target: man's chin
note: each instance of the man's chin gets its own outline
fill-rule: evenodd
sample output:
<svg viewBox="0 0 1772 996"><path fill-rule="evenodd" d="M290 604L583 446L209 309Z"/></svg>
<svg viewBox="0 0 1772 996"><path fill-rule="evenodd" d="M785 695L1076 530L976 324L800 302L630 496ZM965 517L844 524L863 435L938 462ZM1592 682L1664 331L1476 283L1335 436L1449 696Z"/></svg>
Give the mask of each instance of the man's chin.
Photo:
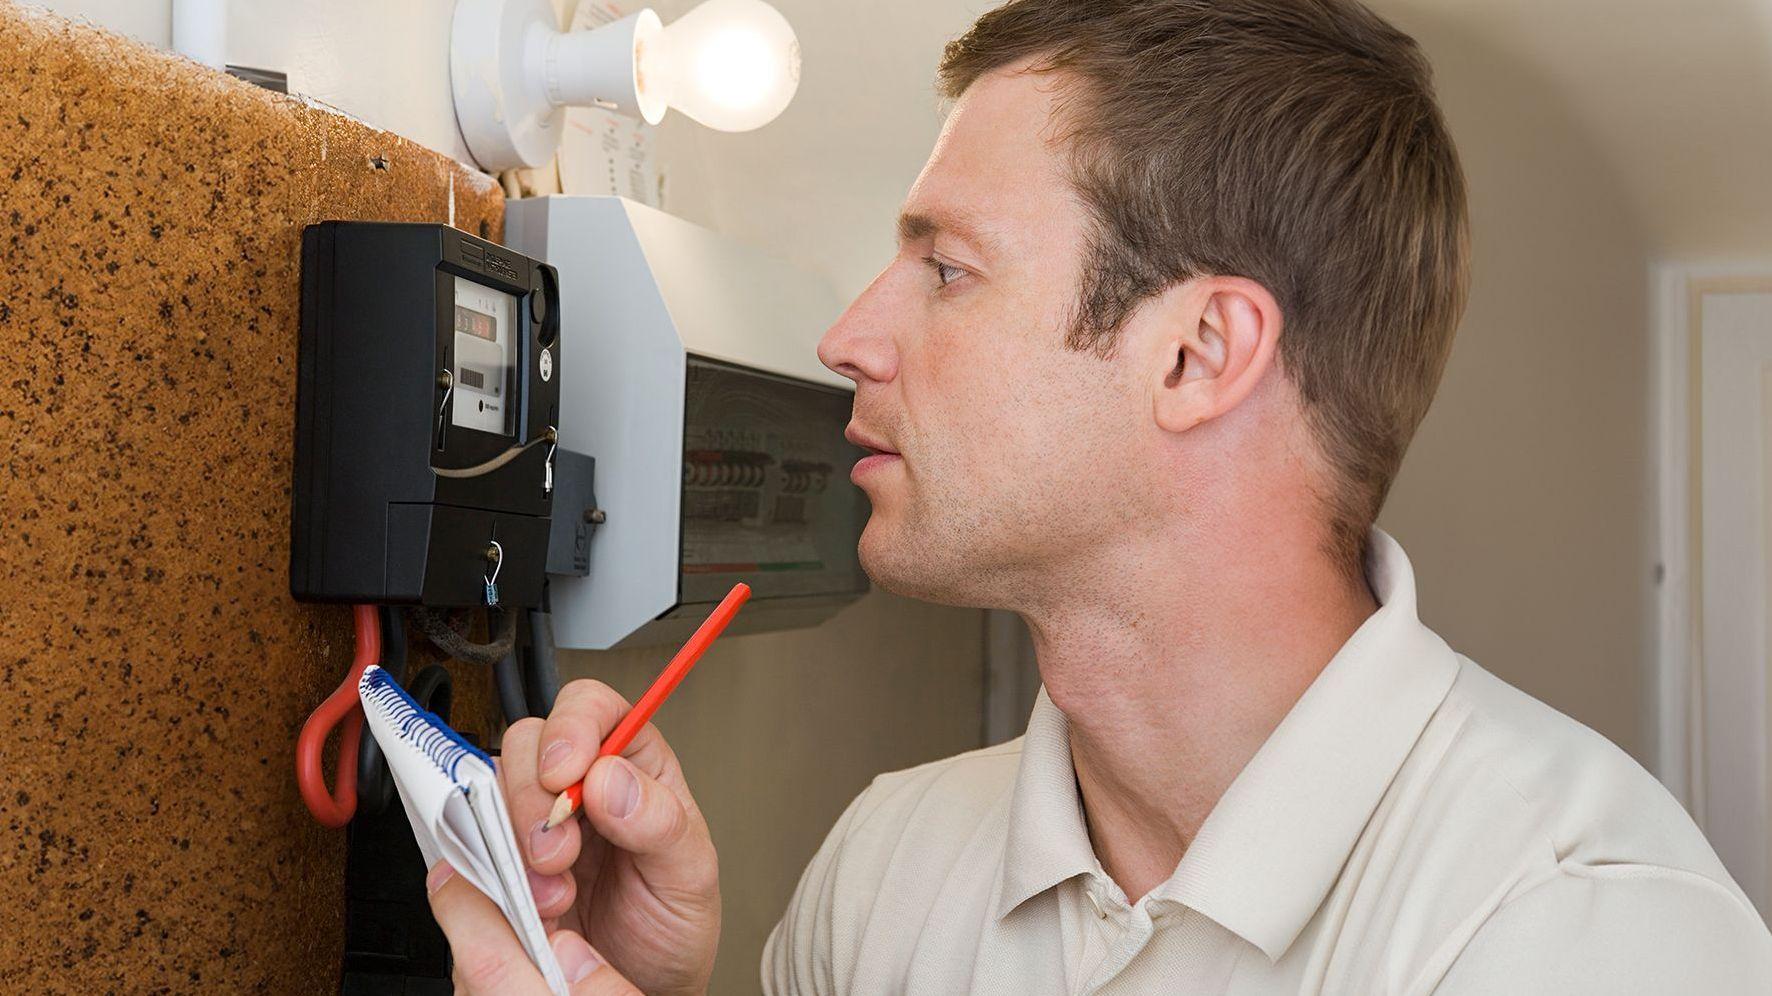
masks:
<svg viewBox="0 0 1772 996"><path fill-rule="evenodd" d="M927 555L927 551L911 549L909 545L892 541L881 535L871 526L863 534L858 551L861 565L876 586L894 594L940 604L978 608L982 603L967 580L970 573L959 564Z"/></svg>

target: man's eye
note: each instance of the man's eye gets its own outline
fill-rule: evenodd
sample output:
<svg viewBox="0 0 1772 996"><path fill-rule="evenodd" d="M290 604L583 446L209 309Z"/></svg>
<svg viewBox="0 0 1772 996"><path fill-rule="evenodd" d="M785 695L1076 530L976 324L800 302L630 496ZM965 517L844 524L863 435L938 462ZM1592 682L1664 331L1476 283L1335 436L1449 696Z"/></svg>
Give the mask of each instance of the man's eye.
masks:
<svg viewBox="0 0 1772 996"><path fill-rule="evenodd" d="M939 283L944 287L964 274L964 270L946 263L930 255L923 260L936 273Z"/></svg>

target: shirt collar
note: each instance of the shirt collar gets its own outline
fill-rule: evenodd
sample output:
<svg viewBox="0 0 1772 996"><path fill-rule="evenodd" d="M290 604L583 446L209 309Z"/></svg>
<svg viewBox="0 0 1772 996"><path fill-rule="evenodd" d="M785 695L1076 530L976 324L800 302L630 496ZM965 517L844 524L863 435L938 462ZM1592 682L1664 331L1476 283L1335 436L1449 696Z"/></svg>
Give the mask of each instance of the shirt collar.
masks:
<svg viewBox="0 0 1772 996"><path fill-rule="evenodd" d="M1407 556L1390 536L1374 528L1366 568L1379 607L1336 654L1231 785L1205 821L1171 878L1152 891L1153 898L1175 900L1213 919L1277 960L1309 921L1333 885L1365 824L1453 681L1459 666L1452 650L1417 618L1414 577ZM1041 690L1029 720L1014 792L995 912L999 919L1037 893L1097 867L1075 782L1065 717Z"/></svg>
<svg viewBox="0 0 1772 996"><path fill-rule="evenodd" d="M1039 689L1023 740L1019 766L1011 804L1002 868L994 910L999 920L1029 898L1069 878L1090 872L1097 867L1075 778L1068 737L1068 725L1064 714L1053 704L1043 686Z"/></svg>

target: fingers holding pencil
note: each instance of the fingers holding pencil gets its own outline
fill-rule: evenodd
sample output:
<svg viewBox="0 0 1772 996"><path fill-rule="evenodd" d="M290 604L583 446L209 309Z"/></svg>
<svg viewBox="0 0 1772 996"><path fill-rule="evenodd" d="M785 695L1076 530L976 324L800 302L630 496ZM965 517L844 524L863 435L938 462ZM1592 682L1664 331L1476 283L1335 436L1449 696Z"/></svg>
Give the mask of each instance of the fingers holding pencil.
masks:
<svg viewBox="0 0 1772 996"><path fill-rule="evenodd" d="M512 725L507 747L527 757L505 765L506 788L520 825L533 821L528 838L528 863L545 876L569 867L578 887L570 919L645 991L705 991L719 931L720 913L718 862L706 821L697 807L675 754L649 719L749 597L748 586L734 588L632 707L614 690L597 681L576 681L563 688L547 721ZM581 807L590 833L573 824L556 825ZM553 818L536 819L552 804Z"/></svg>
<svg viewBox="0 0 1772 996"><path fill-rule="evenodd" d="M651 730L655 739L660 739L650 725L651 718L713 643L725 630L751 595L751 588L742 582L735 585L689 638L631 710L626 713L602 742L598 752L599 757L619 756L627 753L630 744L642 730ZM566 784L546 823L551 828L563 822L581 805L583 784ZM555 748L544 748L542 767L544 774L550 770L548 752Z"/></svg>
<svg viewBox="0 0 1772 996"><path fill-rule="evenodd" d="M541 727L537 740L537 785L548 793L550 806L555 805L560 794L568 787L580 787L588 776L593 762L601 755L600 747L631 708L627 700L603 682L582 678L566 684L557 696L555 707ZM656 728L648 723L620 753L654 779L676 776L680 769L674 752Z"/></svg>
<svg viewBox="0 0 1772 996"><path fill-rule="evenodd" d="M581 811L592 832L633 857L637 866L652 879L673 884L685 895L712 889L717 876L717 863L705 822L685 782L677 758L656 728L649 724L629 743L626 755L597 757L575 786L581 791L583 807L567 811L557 796L552 801L553 809L543 828L558 817L565 824L542 830L538 837L551 841L558 835L571 833L575 845L579 839L570 815ZM573 719L575 709L600 710L599 700L614 693L587 682L574 703L565 701L555 712L571 729L575 721L584 730L601 729L592 718ZM552 872L564 861L576 860L578 847L561 847L544 866ZM551 789L556 783L545 777L541 782Z"/></svg>

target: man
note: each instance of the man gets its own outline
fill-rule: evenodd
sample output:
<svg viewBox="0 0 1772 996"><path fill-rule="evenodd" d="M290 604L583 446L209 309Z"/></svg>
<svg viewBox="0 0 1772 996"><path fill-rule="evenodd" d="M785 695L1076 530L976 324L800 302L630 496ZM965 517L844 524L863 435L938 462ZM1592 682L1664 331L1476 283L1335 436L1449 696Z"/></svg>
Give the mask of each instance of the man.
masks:
<svg viewBox="0 0 1772 996"><path fill-rule="evenodd" d="M861 558L882 587L941 602L1015 610L1031 627L1044 688L1021 740L878 778L848 809L811 863L763 956L763 988L776 993L1363 993L1772 992L1772 937L1688 818L1648 774L1602 738L1493 678L1417 622L1412 569L1396 542L1370 527L1438 381L1464 297L1466 258L1464 184L1417 46L1351 0L1020 0L988 14L947 50L940 79L956 104L901 214L899 254L823 339L821 358L858 385L850 438L873 451L853 472L873 502ZM719 920L714 853L675 758L651 728L623 760L589 762L626 704L601 685L574 683L548 721L516 724L505 737L505 776L519 827L536 825L557 790L585 778L589 836L573 825L527 840L537 896L584 991L697 992L708 980ZM541 991L492 906L438 868L433 899L470 991Z"/></svg>

